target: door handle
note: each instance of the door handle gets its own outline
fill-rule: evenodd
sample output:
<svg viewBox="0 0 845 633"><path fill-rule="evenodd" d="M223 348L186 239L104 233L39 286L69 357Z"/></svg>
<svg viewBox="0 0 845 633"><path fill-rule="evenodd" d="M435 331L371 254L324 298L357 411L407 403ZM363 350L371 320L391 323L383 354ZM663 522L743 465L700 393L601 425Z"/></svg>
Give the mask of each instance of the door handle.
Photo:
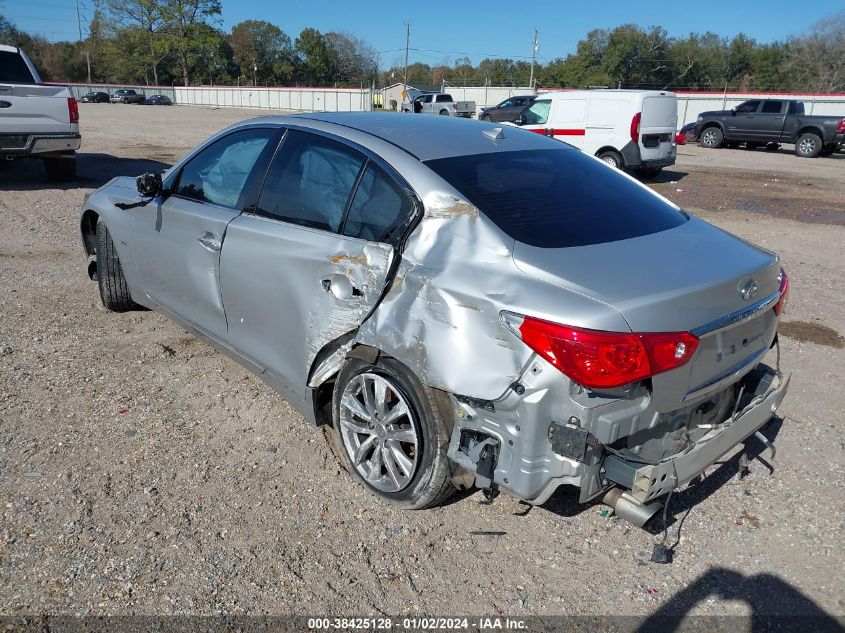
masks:
<svg viewBox="0 0 845 633"><path fill-rule="evenodd" d="M197 241L205 248L210 251L220 251L222 247L222 242L212 237L205 235L197 237Z"/></svg>
<svg viewBox="0 0 845 633"><path fill-rule="evenodd" d="M326 292L330 292L336 299L343 300L347 300L356 297L363 297L362 291L353 285L349 278L343 275L336 274L321 280L321 285Z"/></svg>

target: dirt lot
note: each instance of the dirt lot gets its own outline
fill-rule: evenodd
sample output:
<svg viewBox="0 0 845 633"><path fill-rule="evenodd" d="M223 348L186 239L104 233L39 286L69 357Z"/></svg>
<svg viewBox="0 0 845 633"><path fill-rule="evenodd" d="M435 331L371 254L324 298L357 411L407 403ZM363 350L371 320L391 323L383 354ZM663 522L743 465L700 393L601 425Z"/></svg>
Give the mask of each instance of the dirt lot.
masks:
<svg viewBox="0 0 845 633"><path fill-rule="evenodd" d="M681 527L673 565L649 563L654 536L607 515L600 505L578 506L575 495L563 488L545 506L529 509L506 497L483 506L480 493L457 498L447 507L410 514L381 504L337 467L320 434L255 377L154 312L111 314L101 308L95 285L87 279L76 223L83 196L115 175L161 169L213 131L256 112L82 104L83 144L78 181L66 187L46 184L39 163L21 164L0 171L0 546L0 613L94 614L377 614L382 613L451 614L845 614L843 386L845 382L845 258L845 155L808 161L788 154L680 147L678 164L652 184L658 191L717 225L780 253L794 283L782 345L784 365L795 374L779 420L766 432L779 447L775 461L757 440L751 441L751 475L739 480L736 456L712 468L704 482L674 497L670 544Z"/></svg>

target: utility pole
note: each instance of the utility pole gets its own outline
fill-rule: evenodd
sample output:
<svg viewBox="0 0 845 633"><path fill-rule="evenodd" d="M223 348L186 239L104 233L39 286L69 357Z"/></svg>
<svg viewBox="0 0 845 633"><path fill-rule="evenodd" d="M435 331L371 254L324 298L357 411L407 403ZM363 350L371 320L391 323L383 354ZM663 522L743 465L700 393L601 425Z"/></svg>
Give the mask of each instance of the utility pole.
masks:
<svg viewBox="0 0 845 633"><path fill-rule="evenodd" d="M534 70L536 54L538 49L538 32L535 27L534 34L534 39L532 51L531 66L529 86L533 91L535 89L534 78Z"/></svg>
<svg viewBox="0 0 845 633"><path fill-rule="evenodd" d="M81 17L80 12L79 0L76 0L76 11L77 15L78 31L79 41L81 44L82 40ZM91 81L91 72L90 53L86 44L85 51L87 66L87 80L90 85Z"/></svg>
<svg viewBox="0 0 845 633"><path fill-rule="evenodd" d="M410 31L410 22L406 22L406 36L405 59L404 64L403 87L403 96L406 100L408 97L407 89L408 71L408 55L409 51Z"/></svg>

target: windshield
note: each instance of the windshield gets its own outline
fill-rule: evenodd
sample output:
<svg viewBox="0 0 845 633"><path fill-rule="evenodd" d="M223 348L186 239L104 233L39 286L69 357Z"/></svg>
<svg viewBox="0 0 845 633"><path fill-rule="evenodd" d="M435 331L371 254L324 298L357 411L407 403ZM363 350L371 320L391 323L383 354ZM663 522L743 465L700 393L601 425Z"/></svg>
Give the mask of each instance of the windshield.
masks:
<svg viewBox="0 0 845 633"><path fill-rule="evenodd" d="M15 52L4 51L0 51L0 81L19 84L32 84L36 83L35 79L29 69L21 55Z"/></svg>
<svg viewBox="0 0 845 633"><path fill-rule="evenodd" d="M426 161L427 165L463 195L510 237L532 246L555 248L582 246L623 240L655 233L678 226L687 221L686 216L645 187L631 181L617 170L575 150L562 147L561 149L496 152Z"/></svg>
<svg viewBox="0 0 845 633"><path fill-rule="evenodd" d="M522 114L524 118L524 124L530 125L537 124L545 124L548 118L551 104L551 100L537 100L532 103L532 105L525 109Z"/></svg>

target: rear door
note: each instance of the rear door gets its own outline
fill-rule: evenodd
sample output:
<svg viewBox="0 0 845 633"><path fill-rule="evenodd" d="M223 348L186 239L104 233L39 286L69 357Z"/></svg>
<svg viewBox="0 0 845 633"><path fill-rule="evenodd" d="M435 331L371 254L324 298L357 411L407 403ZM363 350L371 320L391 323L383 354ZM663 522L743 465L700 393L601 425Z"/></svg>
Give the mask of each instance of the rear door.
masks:
<svg viewBox="0 0 845 633"><path fill-rule="evenodd" d="M677 98L673 93L648 95L643 98L639 134L640 155L644 161L674 158L676 149L674 140L675 132L677 128Z"/></svg>
<svg viewBox="0 0 845 633"><path fill-rule="evenodd" d="M41 85L19 52L10 50L0 50L0 133L4 138L0 140L0 147L10 148L17 147L17 137L22 138L19 143L22 148L26 140L21 136L33 133L67 133L71 131L68 101L68 89L63 86Z"/></svg>
<svg viewBox="0 0 845 633"><path fill-rule="evenodd" d="M752 115L748 115L748 122L749 138L762 142L777 141L780 137L785 118L785 112L788 102L780 100L764 100L756 113Z"/></svg>
<svg viewBox="0 0 845 633"><path fill-rule="evenodd" d="M240 214L247 193L261 169L260 164L266 166L279 135L279 129L258 127L237 130L218 139L201 150L186 162L175 177L170 194L163 200L126 211L132 214L132 250L145 293L152 301L195 325L200 329L220 340L225 338L227 326L221 297L219 271L220 253L228 224Z"/></svg>
<svg viewBox="0 0 845 633"><path fill-rule="evenodd" d="M221 258L221 289L229 325L229 343L298 393L303 392L315 355L330 342L356 329L379 302L394 258L394 246L387 242L392 230L413 214L413 201L384 167L367 158L362 152L334 138L298 130L289 130L272 162L254 212L241 215L229 224Z"/></svg>

